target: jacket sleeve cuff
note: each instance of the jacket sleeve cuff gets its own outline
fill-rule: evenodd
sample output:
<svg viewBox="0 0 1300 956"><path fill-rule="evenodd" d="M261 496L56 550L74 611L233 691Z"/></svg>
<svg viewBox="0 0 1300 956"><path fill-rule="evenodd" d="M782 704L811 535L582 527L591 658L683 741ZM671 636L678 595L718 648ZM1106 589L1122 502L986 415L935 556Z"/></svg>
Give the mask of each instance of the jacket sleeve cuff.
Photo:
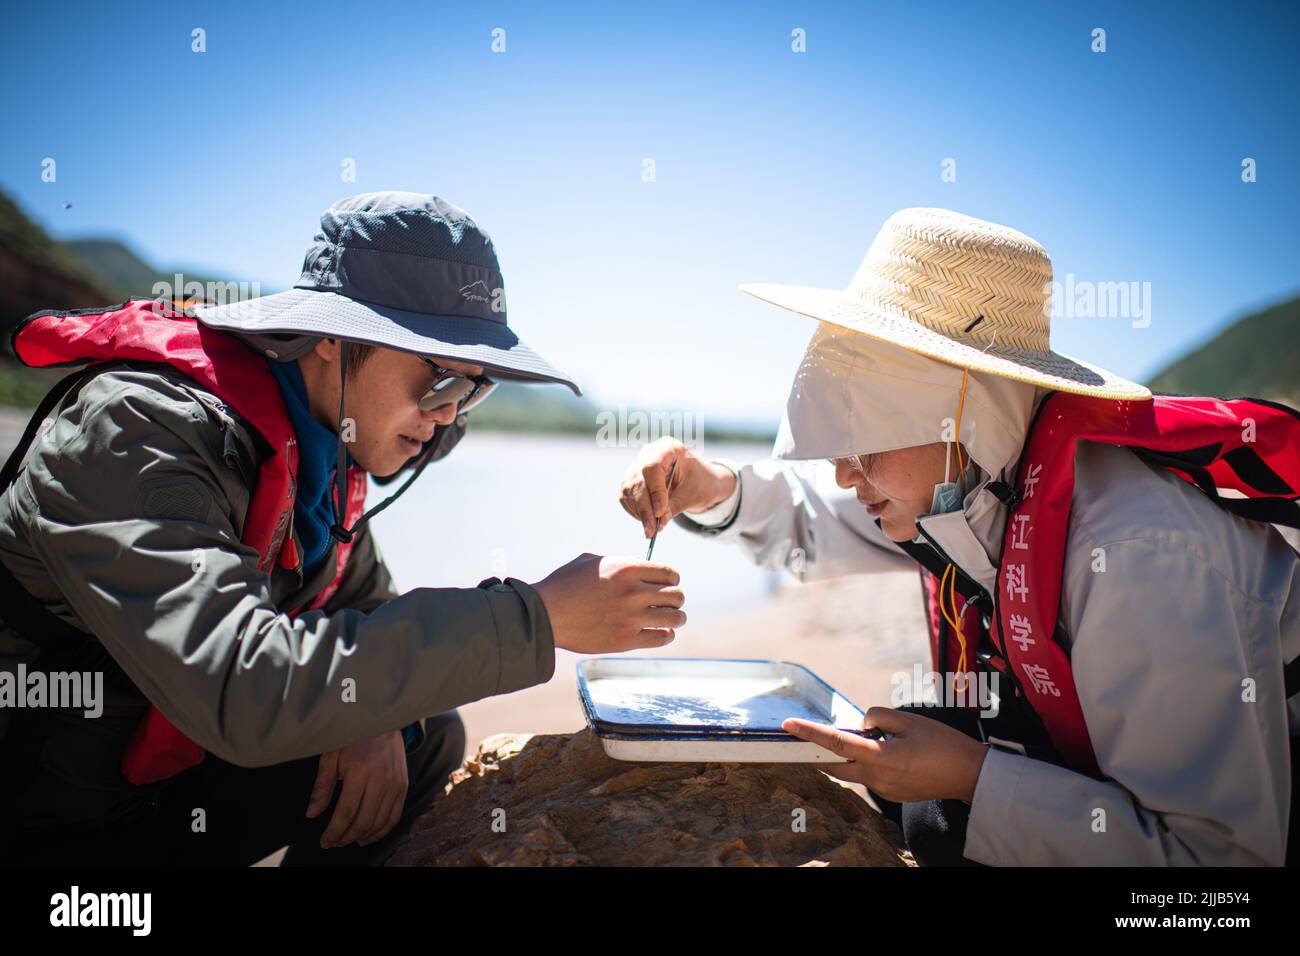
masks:
<svg viewBox="0 0 1300 956"><path fill-rule="evenodd" d="M499 673L496 694L505 694L549 681L554 672L555 660L553 636L548 613L540 596L532 586L516 578L507 577L504 582L494 576L479 583L478 587L486 593L498 637Z"/></svg>
<svg viewBox="0 0 1300 956"><path fill-rule="evenodd" d="M724 461L714 460L727 468L736 479L734 489L724 500L709 508L699 511L685 511L681 513L691 521L705 528L723 526L730 522L734 517L738 509L741 495L741 485L739 476L734 468Z"/></svg>
<svg viewBox="0 0 1300 956"><path fill-rule="evenodd" d="M983 762L970 808L963 855L968 859L991 866L1011 865L1016 862L1007 851L1007 844L1013 831L1011 824L1011 812L1016 794L1029 757L990 746Z"/></svg>
<svg viewBox="0 0 1300 956"><path fill-rule="evenodd" d="M740 470L729 461L721 459L713 459L717 463L728 469L737 480L732 493L722 502L702 512L683 512L672 519L680 526L689 531L708 536L715 536L727 531L735 526L744 502L743 485Z"/></svg>

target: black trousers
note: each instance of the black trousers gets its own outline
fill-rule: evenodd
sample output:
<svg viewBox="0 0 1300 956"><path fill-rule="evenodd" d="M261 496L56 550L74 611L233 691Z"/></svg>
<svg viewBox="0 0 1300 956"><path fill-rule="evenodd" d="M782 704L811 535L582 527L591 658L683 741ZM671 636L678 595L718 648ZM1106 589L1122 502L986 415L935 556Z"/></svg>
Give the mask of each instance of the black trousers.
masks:
<svg viewBox="0 0 1300 956"><path fill-rule="evenodd" d="M364 848L356 843L325 850L318 844L335 810L342 785L337 785L327 809L311 820L305 814L319 763L318 755L258 769L238 767L208 754L202 763L164 782L158 792L158 806L146 819L125 826L86 833L68 833L14 845L10 862L26 865L250 865L288 845L282 866L379 866L385 861L418 815L423 812L463 761L466 741L464 726L455 710L423 720L424 740L407 754L409 785L400 821L386 837ZM195 809L203 810L204 832L194 832Z"/></svg>

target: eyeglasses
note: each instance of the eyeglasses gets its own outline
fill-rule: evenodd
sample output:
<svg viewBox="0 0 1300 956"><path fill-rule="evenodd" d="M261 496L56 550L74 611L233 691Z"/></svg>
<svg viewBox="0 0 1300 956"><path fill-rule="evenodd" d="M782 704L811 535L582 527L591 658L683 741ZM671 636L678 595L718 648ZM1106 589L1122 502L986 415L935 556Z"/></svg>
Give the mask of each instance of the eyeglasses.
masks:
<svg viewBox="0 0 1300 956"><path fill-rule="evenodd" d="M421 357L423 361L433 369L437 377L429 390L418 402L421 411L433 411L448 404L456 403L458 413L466 411L481 402L493 391L497 383L486 375L470 376L458 371L440 366L428 358Z"/></svg>
<svg viewBox="0 0 1300 956"><path fill-rule="evenodd" d="M862 454L838 458L828 458L827 461L834 467L838 467L839 462L842 462L854 471L865 474L865 460L868 455Z"/></svg>

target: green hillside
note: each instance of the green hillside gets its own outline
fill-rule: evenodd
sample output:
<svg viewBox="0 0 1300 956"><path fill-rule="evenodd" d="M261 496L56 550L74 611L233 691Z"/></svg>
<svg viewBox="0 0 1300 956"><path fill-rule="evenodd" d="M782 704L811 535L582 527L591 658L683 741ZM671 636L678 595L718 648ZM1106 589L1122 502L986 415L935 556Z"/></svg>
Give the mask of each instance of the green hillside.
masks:
<svg viewBox="0 0 1300 956"><path fill-rule="evenodd" d="M30 370L8 356L8 333L19 320L32 313L44 309L81 309L114 302L117 291L75 255L28 218L4 193L0 191L0 339L5 343L0 352L0 405L33 406L61 375L58 370Z"/></svg>
<svg viewBox="0 0 1300 956"><path fill-rule="evenodd" d="M1206 394L1224 397L1247 396L1279 400L1292 405L1300 404L1300 296L1244 317L1233 323L1208 342L1174 362L1154 376L1148 384L1153 390L1186 394Z"/></svg>
<svg viewBox="0 0 1300 956"><path fill-rule="evenodd" d="M148 264L123 242L109 239L74 239L62 243L65 249L115 288L120 293L116 301L124 301L132 296L154 296L154 284L161 281L173 284L175 272L181 273L186 283L196 281L206 286L215 280L183 269L161 272Z"/></svg>
<svg viewBox="0 0 1300 956"><path fill-rule="evenodd" d="M573 433L594 433L597 410L585 397L575 396L567 387L553 384L528 384L517 382L502 382L482 404L471 411L472 425L475 430L519 431L524 430Z"/></svg>
<svg viewBox="0 0 1300 956"><path fill-rule="evenodd" d="M157 282L175 283L175 273L180 272L185 283L198 282L209 288L210 278L180 269L157 269L146 262L121 241L91 238L60 242L51 237L6 195L0 190L0 342L0 405L33 407L62 373L58 370L29 369L16 360L8 350L8 333L22 318L42 310L72 310L110 306L137 296L152 296Z"/></svg>
<svg viewBox="0 0 1300 956"><path fill-rule="evenodd" d="M476 431L536 432L581 435L596 439L601 431L601 413L614 417L608 428L617 429L617 410L600 408L586 397L575 396L567 387L551 384L537 384L502 381L485 402L471 412L472 428ZM706 433L709 442L755 442L770 445L775 437L774 431L709 422ZM661 434L679 434L663 426L671 417L654 419L660 423L657 430L651 430L649 415L661 410L641 409L647 416L641 440L651 440Z"/></svg>
<svg viewBox="0 0 1300 956"><path fill-rule="evenodd" d="M0 191L0 248L13 263L22 263L32 274L41 273L70 284L107 294L110 290L107 284L74 253L53 239L27 217L4 193ZM14 290L7 289L4 293L6 300L14 294Z"/></svg>

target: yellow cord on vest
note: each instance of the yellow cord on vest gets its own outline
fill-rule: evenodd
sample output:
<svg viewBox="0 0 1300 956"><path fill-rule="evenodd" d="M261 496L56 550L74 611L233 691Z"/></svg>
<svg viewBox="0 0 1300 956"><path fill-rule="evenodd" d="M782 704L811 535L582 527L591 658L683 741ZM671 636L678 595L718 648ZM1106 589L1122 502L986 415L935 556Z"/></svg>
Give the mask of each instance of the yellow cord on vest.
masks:
<svg viewBox="0 0 1300 956"><path fill-rule="evenodd" d="M967 683L967 646L957 609L955 586L956 575L954 567L951 563L945 571L940 583L939 598L940 612L956 634L960 648L957 673L960 677L960 686L958 686L958 678L954 676L953 686L955 691L964 691ZM951 604L951 612L947 605Z"/></svg>

